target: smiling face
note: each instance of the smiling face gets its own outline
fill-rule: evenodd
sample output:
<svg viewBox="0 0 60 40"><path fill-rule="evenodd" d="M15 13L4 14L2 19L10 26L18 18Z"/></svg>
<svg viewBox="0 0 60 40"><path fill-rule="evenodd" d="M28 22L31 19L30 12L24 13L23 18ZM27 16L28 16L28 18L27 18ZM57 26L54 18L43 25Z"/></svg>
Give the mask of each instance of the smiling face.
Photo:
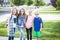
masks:
<svg viewBox="0 0 60 40"><path fill-rule="evenodd" d="M22 8L21 10L21 15L23 15L24 14L24 10Z"/></svg>
<svg viewBox="0 0 60 40"><path fill-rule="evenodd" d="M14 15L18 13L18 10L16 8L12 8L12 15Z"/></svg>
<svg viewBox="0 0 60 40"><path fill-rule="evenodd" d="M20 15L24 15L25 14L25 10L23 8L21 9L20 9L19 13Z"/></svg>
<svg viewBox="0 0 60 40"><path fill-rule="evenodd" d="M28 14L31 15L32 15L32 9L29 9Z"/></svg>
<svg viewBox="0 0 60 40"><path fill-rule="evenodd" d="M22 15L25 17L26 13L25 15L25 10L23 8L19 10L18 18L19 17Z"/></svg>
<svg viewBox="0 0 60 40"><path fill-rule="evenodd" d="M16 8L12 8L11 13L11 15L15 15L18 16L18 10Z"/></svg>
<svg viewBox="0 0 60 40"><path fill-rule="evenodd" d="M15 15L17 11L16 10L15 8L13 11L14 15Z"/></svg>
<svg viewBox="0 0 60 40"><path fill-rule="evenodd" d="M35 11L35 16L38 17L39 15L38 11Z"/></svg>
<svg viewBox="0 0 60 40"><path fill-rule="evenodd" d="M32 13L32 10L29 10L29 15L33 14Z"/></svg>

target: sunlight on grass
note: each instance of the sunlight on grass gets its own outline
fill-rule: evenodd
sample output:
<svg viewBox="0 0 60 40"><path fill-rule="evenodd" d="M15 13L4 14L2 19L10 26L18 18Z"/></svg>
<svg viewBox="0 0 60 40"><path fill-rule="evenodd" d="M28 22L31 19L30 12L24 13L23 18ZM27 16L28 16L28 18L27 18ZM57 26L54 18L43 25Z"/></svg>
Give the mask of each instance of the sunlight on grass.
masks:
<svg viewBox="0 0 60 40"><path fill-rule="evenodd" d="M42 31L42 35L41 39L44 40L60 40L60 30L59 32L60 28L60 21L54 20L56 21L44 21L44 27ZM0 36L8 36L7 33L7 28L6 27L2 27L0 26ZM15 37L19 37L20 34L19 31L18 31L15 36ZM26 37L26 30L24 28L24 33ZM2 23L2 24L1 23L0 25L2 25L3 24L4 26L5 24ZM34 36L33 39L35 39ZM32 34L33 36L33 33Z"/></svg>

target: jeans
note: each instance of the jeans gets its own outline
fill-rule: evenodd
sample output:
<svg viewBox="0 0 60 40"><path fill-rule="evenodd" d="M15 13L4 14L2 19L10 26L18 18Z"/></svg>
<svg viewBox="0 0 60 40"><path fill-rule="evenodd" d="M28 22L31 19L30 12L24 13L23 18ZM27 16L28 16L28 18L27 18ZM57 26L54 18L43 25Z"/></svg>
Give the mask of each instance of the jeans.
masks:
<svg viewBox="0 0 60 40"><path fill-rule="evenodd" d="M9 36L8 40L14 40L14 36Z"/></svg>
<svg viewBox="0 0 60 40"><path fill-rule="evenodd" d="M26 28L27 38L27 40L30 40L28 39L32 40L32 27L29 29Z"/></svg>
<svg viewBox="0 0 60 40"><path fill-rule="evenodd" d="M21 39L25 40L24 33L24 28L22 27L20 27L20 40L23 40Z"/></svg>

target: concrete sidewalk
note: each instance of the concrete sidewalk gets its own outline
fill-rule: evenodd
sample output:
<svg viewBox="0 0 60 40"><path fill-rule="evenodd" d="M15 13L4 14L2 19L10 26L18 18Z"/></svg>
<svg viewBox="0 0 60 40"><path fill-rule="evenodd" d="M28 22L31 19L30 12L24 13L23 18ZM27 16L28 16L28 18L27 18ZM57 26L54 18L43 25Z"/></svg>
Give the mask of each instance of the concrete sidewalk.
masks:
<svg viewBox="0 0 60 40"><path fill-rule="evenodd" d="M8 40L8 37L0 37L0 40ZM14 40L19 40L19 38L15 38Z"/></svg>
<svg viewBox="0 0 60 40"><path fill-rule="evenodd" d="M8 37L1 37L0 35L0 40L8 40ZM14 40L21 40L18 38L14 38ZM32 39L35 40L37 39ZM27 40L27 39L26 38L26 40Z"/></svg>

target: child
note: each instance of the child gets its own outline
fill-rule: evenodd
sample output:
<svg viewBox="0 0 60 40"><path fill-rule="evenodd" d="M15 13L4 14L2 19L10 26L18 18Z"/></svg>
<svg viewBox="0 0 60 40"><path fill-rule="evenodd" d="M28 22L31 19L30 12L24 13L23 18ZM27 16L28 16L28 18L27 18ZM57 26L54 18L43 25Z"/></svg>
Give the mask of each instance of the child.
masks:
<svg viewBox="0 0 60 40"><path fill-rule="evenodd" d="M22 9L20 9L18 17L18 27L20 30L20 40L23 40L21 39L25 40L24 34L24 30L25 22L25 11L22 7Z"/></svg>
<svg viewBox="0 0 60 40"><path fill-rule="evenodd" d="M8 18L8 26L7 24L8 31L8 37L9 35L8 40L14 40L14 38L16 27L17 19L16 21L18 13L18 12L16 8L13 8L11 12L12 12L11 15L12 16Z"/></svg>
<svg viewBox="0 0 60 40"><path fill-rule="evenodd" d="M34 37L38 38L37 39L37 40L41 40L39 38L41 37L41 33L42 27L42 20L39 16L38 12L35 13L34 22Z"/></svg>
<svg viewBox="0 0 60 40"><path fill-rule="evenodd" d="M32 14L32 10L29 10L29 15L27 15L26 20L26 30L27 36L27 40L32 40L32 28L34 16L33 18Z"/></svg>

